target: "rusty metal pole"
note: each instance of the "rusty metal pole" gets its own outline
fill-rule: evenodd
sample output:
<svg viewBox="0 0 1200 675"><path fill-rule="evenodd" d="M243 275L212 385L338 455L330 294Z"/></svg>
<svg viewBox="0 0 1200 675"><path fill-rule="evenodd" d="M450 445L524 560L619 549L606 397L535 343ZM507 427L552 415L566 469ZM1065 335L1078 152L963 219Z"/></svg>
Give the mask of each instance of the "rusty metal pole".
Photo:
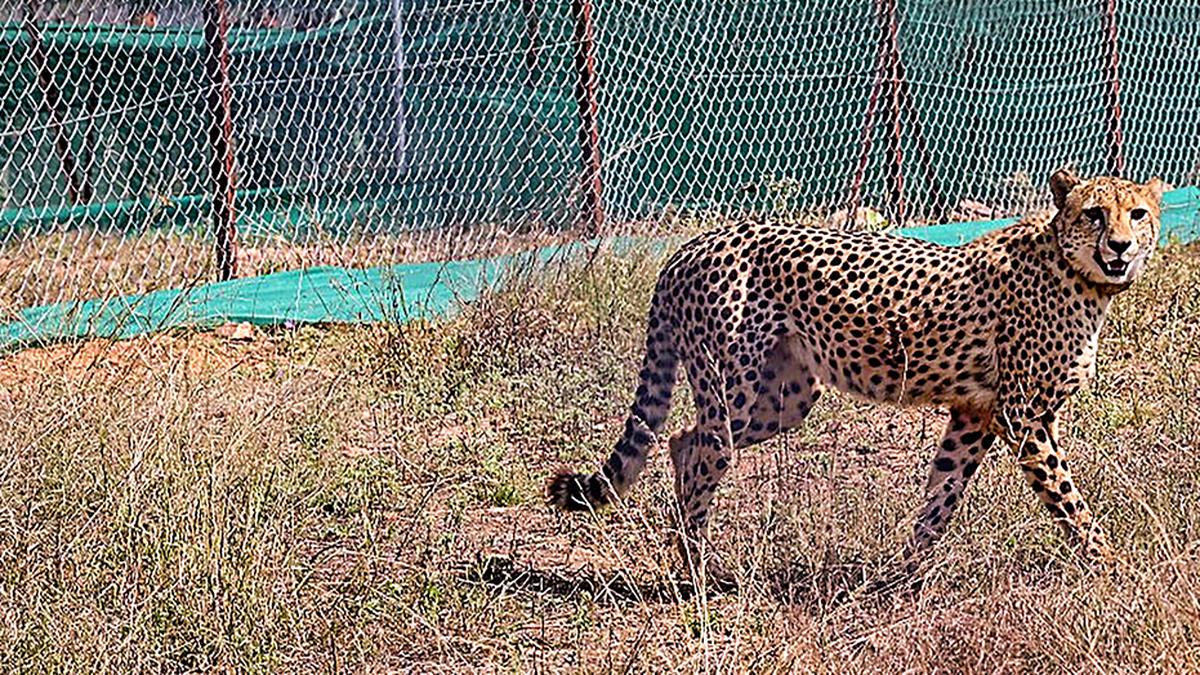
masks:
<svg viewBox="0 0 1200 675"><path fill-rule="evenodd" d="M1106 48L1108 53L1107 74L1110 85L1107 92L1107 132L1108 148L1107 167L1110 174L1116 176L1123 176L1125 171L1125 160L1123 150L1123 137L1121 120L1118 31L1116 16L1116 0L1102 0L1104 4L1104 16L1106 32Z"/></svg>
<svg viewBox="0 0 1200 675"><path fill-rule="evenodd" d="M213 185L213 228L215 240L218 278L222 281L234 278L237 274L235 199L236 182L232 136L231 89L229 76L228 17L224 0L205 0L204 7L206 58L206 70L209 82L207 101L210 116L209 127L209 138L211 149L211 173Z"/></svg>
<svg viewBox="0 0 1200 675"><path fill-rule="evenodd" d="M862 185L864 180L872 143L872 127L875 110L884 82L887 61L886 54L887 47L885 34L881 31L877 42L878 46L875 64L875 75L864 118L860 140L860 158L852 183L850 196L847 207L848 218L853 222L859 206ZM883 9L879 0L875 0L874 6L878 21L882 21Z"/></svg>
<svg viewBox="0 0 1200 675"><path fill-rule="evenodd" d="M408 171L408 144L406 110L404 94L405 90L406 64L405 57L403 0L391 0L392 16L392 39L394 76L393 91L393 147L398 173L402 176Z"/></svg>
<svg viewBox="0 0 1200 675"><path fill-rule="evenodd" d="M580 128L579 133L583 168L582 177L585 205L582 224L589 235L598 233L604 217L603 213L600 150L599 146L596 64L591 0L572 0L572 14L574 22L575 64L576 78L575 95L579 113Z"/></svg>
<svg viewBox="0 0 1200 675"><path fill-rule="evenodd" d="M898 32L896 0L886 0L886 29L888 38L888 65L890 76L890 93L892 100L892 133L889 144L890 156L890 171L893 182L890 219L895 225L903 227L905 221L904 184L902 138L902 110L900 76L900 58L898 46Z"/></svg>
<svg viewBox="0 0 1200 675"><path fill-rule="evenodd" d="M44 53L43 42L40 29L31 10L26 18L24 27L30 41L30 56L37 73L38 82L43 98L43 103L54 138L55 149L59 159L61 171L65 179L68 201L74 205L90 199L90 190L82 189L76 173L76 165L71 149L71 144L60 115L60 96L53 72Z"/></svg>
<svg viewBox="0 0 1200 675"><path fill-rule="evenodd" d="M948 205L943 204L935 169L932 163L930 152L924 135L923 129L907 78L903 62L897 58L897 67L903 111L907 116L916 143L916 147L928 187L931 200L938 223L944 221Z"/></svg>
<svg viewBox="0 0 1200 675"><path fill-rule="evenodd" d="M526 19L526 34L529 42L526 54L527 82L532 86L536 86L540 78L538 58L540 49L540 24L538 12L534 0L522 0L523 11Z"/></svg>

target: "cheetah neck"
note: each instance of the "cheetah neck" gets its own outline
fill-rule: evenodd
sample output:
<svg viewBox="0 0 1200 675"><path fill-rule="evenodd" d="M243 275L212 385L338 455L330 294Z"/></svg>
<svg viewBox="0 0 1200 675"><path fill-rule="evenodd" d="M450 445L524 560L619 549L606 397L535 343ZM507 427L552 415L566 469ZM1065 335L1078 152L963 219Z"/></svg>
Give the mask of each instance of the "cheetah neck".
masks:
<svg viewBox="0 0 1200 675"><path fill-rule="evenodd" d="M1018 312L1034 311L1055 316L1073 315L1079 319L1076 325L1086 335L1098 333L1102 326L1111 300L1118 289L1104 287L1090 282L1073 267L1060 247L1050 218L1040 219L1031 218L1010 227L988 242L981 242L982 246L996 256L997 269L1007 279L1011 305Z"/></svg>

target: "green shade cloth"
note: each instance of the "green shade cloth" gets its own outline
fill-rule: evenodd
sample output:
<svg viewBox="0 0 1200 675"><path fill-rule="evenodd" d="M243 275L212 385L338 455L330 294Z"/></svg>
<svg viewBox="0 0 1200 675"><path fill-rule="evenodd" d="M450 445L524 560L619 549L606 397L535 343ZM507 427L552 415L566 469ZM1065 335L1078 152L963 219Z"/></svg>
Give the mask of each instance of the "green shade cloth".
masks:
<svg viewBox="0 0 1200 675"><path fill-rule="evenodd" d="M92 337L126 338L177 327L207 327L229 322L247 322L262 326L310 323L361 323L435 318L452 314L463 303L475 299L482 290L496 286L507 274L555 261L578 259L602 245L621 251L639 243L629 237L573 243L484 259L399 265L364 269L318 267L147 294L53 304L23 310L17 320L0 326L0 351L70 339ZM1162 242L1191 242L1200 239L1200 188L1191 187L1168 192L1164 197ZM902 229L898 234L946 245L958 245L1016 221L1013 219Z"/></svg>

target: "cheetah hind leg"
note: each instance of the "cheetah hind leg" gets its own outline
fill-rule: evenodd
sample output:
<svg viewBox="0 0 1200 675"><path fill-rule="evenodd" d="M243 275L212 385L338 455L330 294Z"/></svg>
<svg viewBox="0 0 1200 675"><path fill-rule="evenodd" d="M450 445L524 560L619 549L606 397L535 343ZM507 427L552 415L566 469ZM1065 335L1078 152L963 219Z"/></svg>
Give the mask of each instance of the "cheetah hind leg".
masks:
<svg viewBox="0 0 1200 675"><path fill-rule="evenodd" d="M746 429L735 437L735 445L740 448L755 444L769 439L780 433L796 428L802 424L823 392L823 386L811 373L802 359L801 348L795 337L784 337L779 339L766 356L756 388L757 397L751 410L750 421Z"/></svg>
<svg viewBox="0 0 1200 675"><path fill-rule="evenodd" d="M677 536L679 552L688 575L697 580L704 579L712 589L722 592L736 589L736 576L720 563L714 548L708 538L708 512L717 481L728 470L728 459L719 453L720 441L711 434L698 431L695 426L671 436L668 444L675 477L676 504L680 511L681 529ZM712 484L701 480L712 479ZM703 475L692 475L701 471Z"/></svg>
<svg viewBox="0 0 1200 675"><path fill-rule="evenodd" d="M762 356L744 365L726 362L724 372L734 375L721 382L700 359L692 362L688 370L698 414L696 426L671 438L669 445L674 468L676 495L681 517L680 549L684 561L692 575L708 578L718 590L730 590L735 584L735 577L722 567L707 536L712 504L717 486L730 466L732 448L751 445L802 424L821 392L821 384L809 373L796 344L784 337ZM712 394L719 391L724 395L723 400L713 400Z"/></svg>

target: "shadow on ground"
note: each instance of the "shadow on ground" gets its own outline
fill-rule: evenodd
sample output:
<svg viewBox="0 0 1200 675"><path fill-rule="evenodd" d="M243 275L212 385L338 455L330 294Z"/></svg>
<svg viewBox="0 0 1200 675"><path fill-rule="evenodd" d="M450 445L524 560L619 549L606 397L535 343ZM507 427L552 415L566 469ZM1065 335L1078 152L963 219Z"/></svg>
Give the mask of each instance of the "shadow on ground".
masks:
<svg viewBox="0 0 1200 675"><path fill-rule="evenodd" d="M619 606L647 604L675 604L695 598L698 585L687 579L636 580L629 572L585 570L566 572L517 565L507 556L482 556L472 563L462 565L460 574L466 581L505 590L568 598L575 598L585 594L600 604ZM851 601L879 601L906 596L920 591L921 579L896 573L881 573L886 566L876 561L844 561L816 568L796 566L774 572L759 580L750 581L756 591L776 601L820 611ZM714 588L706 588L708 597L717 597L730 592Z"/></svg>

